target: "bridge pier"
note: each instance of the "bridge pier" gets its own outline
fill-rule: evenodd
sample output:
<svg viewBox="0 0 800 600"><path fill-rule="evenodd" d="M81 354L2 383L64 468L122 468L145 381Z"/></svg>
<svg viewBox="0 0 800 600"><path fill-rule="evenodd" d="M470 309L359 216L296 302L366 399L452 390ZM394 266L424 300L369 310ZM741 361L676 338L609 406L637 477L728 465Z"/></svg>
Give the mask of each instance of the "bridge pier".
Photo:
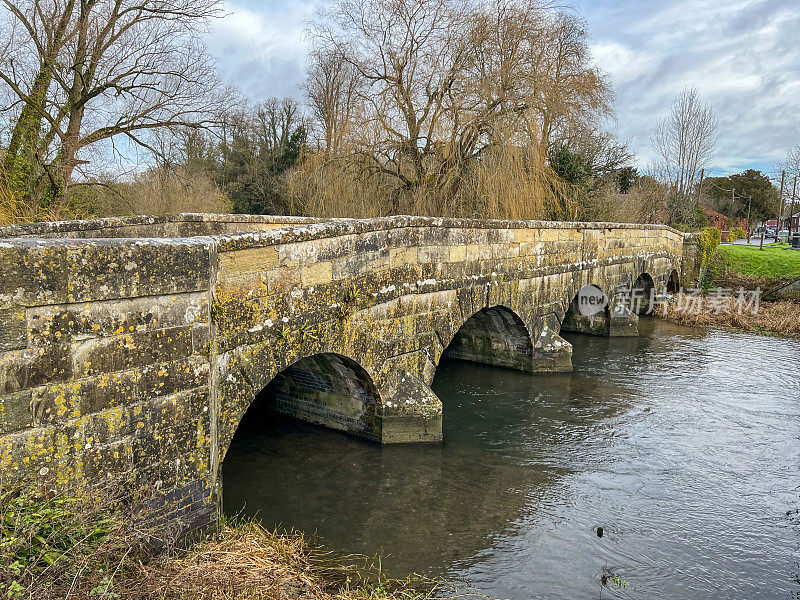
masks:
<svg viewBox="0 0 800 600"><path fill-rule="evenodd" d="M545 325L535 345L532 361L532 373L568 373L573 371L572 358L572 345L554 330Z"/></svg>
<svg viewBox="0 0 800 600"><path fill-rule="evenodd" d="M437 443L442 441L442 404L439 398L423 381L406 371L401 371L390 380L385 388L384 401L376 420L376 430L379 434L381 443L387 444L408 443Z"/></svg>
<svg viewBox="0 0 800 600"><path fill-rule="evenodd" d="M635 337L639 335L638 328L638 323L639 317L627 307L619 305L610 312L608 319L609 320L608 337Z"/></svg>
<svg viewBox="0 0 800 600"><path fill-rule="evenodd" d="M569 309L561 327L562 331L607 337L633 337L638 336L638 316L622 304L618 304L613 310L605 310L589 316L581 314L578 310Z"/></svg>

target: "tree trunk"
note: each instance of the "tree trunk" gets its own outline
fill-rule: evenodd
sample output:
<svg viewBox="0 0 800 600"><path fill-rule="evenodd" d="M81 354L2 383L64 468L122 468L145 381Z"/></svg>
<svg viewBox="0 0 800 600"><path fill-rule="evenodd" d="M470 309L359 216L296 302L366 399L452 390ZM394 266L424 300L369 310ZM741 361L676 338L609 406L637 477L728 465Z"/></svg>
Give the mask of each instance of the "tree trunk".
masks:
<svg viewBox="0 0 800 600"><path fill-rule="evenodd" d="M41 132L43 105L51 80L49 68L45 67L40 70L35 79L30 94L30 101L25 104L14 127L3 165L6 183L12 191L20 194L29 201L33 187L35 156L39 144Z"/></svg>

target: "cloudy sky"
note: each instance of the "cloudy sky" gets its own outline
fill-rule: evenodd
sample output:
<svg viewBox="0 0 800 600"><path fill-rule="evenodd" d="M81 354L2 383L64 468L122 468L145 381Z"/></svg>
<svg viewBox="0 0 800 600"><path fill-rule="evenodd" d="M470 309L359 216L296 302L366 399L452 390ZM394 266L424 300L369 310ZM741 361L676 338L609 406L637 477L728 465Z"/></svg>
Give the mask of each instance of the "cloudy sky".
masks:
<svg viewBox="0 0 800 600"><path fill-rule="evenodd" d="M720 121L720 139L714 174L734 172L751 167L772 173L774 161L782 158L793 145L800 144L800 0L576 0L573 7L586 20L596 61L610 75L616 94L617 134L631 146L643 167L652 158L648 139L657 119L668 112L673 96L686 85L696 86L716 111ZM304 31L318 0L238 0L226 3L227 16L216 24L208 39L209 50L218 57L224 77L254 99L299 94L298 85L302 79L306 53Z"/></svg>

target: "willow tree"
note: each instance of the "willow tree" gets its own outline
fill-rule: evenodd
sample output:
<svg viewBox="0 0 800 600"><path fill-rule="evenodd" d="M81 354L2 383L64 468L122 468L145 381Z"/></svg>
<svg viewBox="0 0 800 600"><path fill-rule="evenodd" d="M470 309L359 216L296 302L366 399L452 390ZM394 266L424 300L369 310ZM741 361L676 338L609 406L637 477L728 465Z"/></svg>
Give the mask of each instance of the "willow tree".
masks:
<svg viewBox="0 0 800 600"><path fill-rule="evenodd" d="M23 197L30 218L59 216L67 189L79 182L75 172L87 166L91 157L106 156L123 147L159 152L148 140L151 133L166 129L202 127L214 119L218 83L213 65L205 53L199 35L210 19L220 14L221 4L216 0L3 0L2 20L11 34L8 51L0 58L0 77L6 102L5 114L13 114L10 139L3 161L4 181Z"/></svg>
<svg viewBox="0 0 800 600"><path fill-rule="evenodd" d="M484 4L469 0L334 0L315 22L312 39L314 45L307 89L323 134L320 140L326 159L318 185L305 188L308 196L317 198L336 188L332 203L347 186L331 187L331 182L347 181L341 170L354 174L360 195L369 181L373 193L385 195L378 213L412 211L422 213L479 216L547 216L553 212L542 207L560 186L547 164L548 150L559 140L575 135L580 129L594 129L610 112L610 90L601 73L592 66L584 27L574 15L550 9L533 0L501 0ZM333 132L349 132L346 145Z"/></svg>

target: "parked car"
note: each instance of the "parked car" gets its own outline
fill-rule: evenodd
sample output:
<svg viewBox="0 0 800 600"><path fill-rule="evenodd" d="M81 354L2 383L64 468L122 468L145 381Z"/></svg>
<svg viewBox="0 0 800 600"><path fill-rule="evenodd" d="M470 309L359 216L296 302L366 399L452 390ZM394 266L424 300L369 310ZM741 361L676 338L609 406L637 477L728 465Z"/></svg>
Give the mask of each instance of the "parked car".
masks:
<svg viewBox="0 0 800 600"><path fill-rule="evenodd" d="M780 242L784 242L788 241L789 234L789 230L787 229L780 229L782 230L778 231L777 237L777 241Z"/></svg>

